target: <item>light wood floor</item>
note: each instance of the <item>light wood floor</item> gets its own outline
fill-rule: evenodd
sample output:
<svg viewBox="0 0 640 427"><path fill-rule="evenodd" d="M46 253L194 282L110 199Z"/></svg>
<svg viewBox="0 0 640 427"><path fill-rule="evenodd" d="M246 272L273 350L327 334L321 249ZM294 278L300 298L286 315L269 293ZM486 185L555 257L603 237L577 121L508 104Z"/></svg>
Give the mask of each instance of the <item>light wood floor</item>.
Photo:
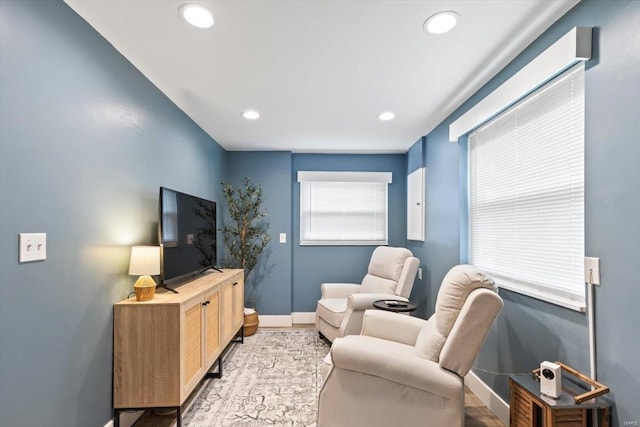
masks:
<svg viewBox="0 0 640 427"><path fill-rule="evenodd" d="M505 425L485 406L482 403L467 387L465 390L465 427L505 427Z"/></svg>

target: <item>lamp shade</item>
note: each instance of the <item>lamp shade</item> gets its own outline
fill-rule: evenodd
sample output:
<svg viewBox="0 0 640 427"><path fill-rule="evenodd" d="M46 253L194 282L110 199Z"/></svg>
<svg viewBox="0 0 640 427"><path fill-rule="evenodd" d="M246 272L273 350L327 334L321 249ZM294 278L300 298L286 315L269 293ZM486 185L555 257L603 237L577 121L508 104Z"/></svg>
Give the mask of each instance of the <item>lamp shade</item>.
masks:
<svg viewBox="0 0 640 427"><path fill-rule="evenodd" d="M133 246L131 252L130 264L129 271L129 275L148 276L160 274L160 246Z"/></svg>

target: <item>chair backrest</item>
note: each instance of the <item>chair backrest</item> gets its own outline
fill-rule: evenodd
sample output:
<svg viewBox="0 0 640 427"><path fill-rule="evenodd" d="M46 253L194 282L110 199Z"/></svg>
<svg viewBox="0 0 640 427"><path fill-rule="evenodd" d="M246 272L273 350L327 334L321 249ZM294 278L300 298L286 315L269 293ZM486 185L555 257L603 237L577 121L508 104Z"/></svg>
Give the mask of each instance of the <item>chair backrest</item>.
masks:
<svg viewBox="0 0 640 427"><path fill-rule="evenodd" d="M439 290L436 302L435 312L421 331L416 342L416 346L428 359L438 362L441 366L462 376L466 375L473 363L491 327L503 305L502 299L496 293L493 279L485 273L470 265L460 265L451 269L445 277Z"/></svg>
<svg viewBox="0 0 640 427"><path fill-rule="evenodd" d="M412 252L405 248L380 246L373 251L367 273L363 279L359 293L384 293L400 295L408 298L412 289L419 264L418 258L413 257Z"/></svg>

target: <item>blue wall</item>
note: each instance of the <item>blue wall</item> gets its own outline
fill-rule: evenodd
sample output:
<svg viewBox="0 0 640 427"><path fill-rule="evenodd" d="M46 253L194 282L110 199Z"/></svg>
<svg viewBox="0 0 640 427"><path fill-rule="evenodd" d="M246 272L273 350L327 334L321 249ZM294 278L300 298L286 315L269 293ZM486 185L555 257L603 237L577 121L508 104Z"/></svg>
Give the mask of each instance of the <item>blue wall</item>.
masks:
<svg viewBox="0 0 640 427"><path fill-rule="evenodd" d="M426 137L422 137L422 138L415 142L409 149L407 153L407 173L410 174L422 167L426 165Z"/></svg>
<svg viewBox="0 0 640 427"><path fill-rule="evenodd" d="M226 180L236 187L247 177L255 183L259 183L263 189L264 205L269 214L267 218L271 240L261 258L257 268L248 276L246 295L248 297L253 285L259 283L256 289L256 306L260 314L279 315L287 315L292 312L291 305L292 257L291 180L292 154L288 152L228 152L228 158ZM283 244L279 243L279 233L287 233L287 243Z"/></svg>
<svg viewBox="0 0 640 427"><path fill-rule="evenodd" d="M586 80L585 179L586 255L601 257L602 286L595 292L596 304L598 379L612 388L607 397L614 402L613 426L640 421L637 399L640 388L640 334L637 329L640 324L638 273L640 259L640 104L640 1L583 0L528 48L497 76L427 136L426 164L427 168L427 240L423 246L408 244L414 252L420 254L429 271L426 283L431 311L439 284L447 270L460 260L459 249L465 247L465 238L460 247L460 220L465 221L465 186L466 150L448 141L448 125L575 26L594 26L594 58L587 63ZM586 315L501 289L505 306L477 361L477 367L502 372L527 372L544 360L561 360L585 372L589 371ZM507 401L507 378L475 371Z"/></svg>
<svg viewBox="0 0 640 427"><path fill-rule="evenodd" d="M420 264L423 274L421 279L417 276L410 296L410 300L417 304L417 308L413 315L418 317L427 318L431 312L429 302L431 298L430 292L432 288L430 284L430 275L428 267L430 263L428 259L427 249L429 246L429 241L426 228L425 231L425 241L420 241L406 240L406 247L412 251L414 255L420 258ZM406 155L407 169L407 176L420 168L425 167L425 186L427 182L426 156L427 142L426 137L423 137L410 147ZM425 203L425 215L430 203Z"/></svg>
<svg viewBox="0 0 640 427"><path fill-rule="evenodd" d="M235 185L239 184L245 176L262 185L272 239L268 249L268 257L261 261L261 274L258 289L257 310L264 315L288 315L294 312L314 312L320 293L320 284L324 282L360 282L366 271L373 246L299 246L299 186L297 179L297 170L356 171L392 171L393 181L389 188L389 244L399 246L405 245L406 227L406 155L292 154L288 152L228 152L227 180ZM281 232L287 233L287 244L277 243Z"/></svg>
<svg viewBox="0 0 640 427"><path fill-rule="evenodd" d="M97 33L61 1L1 1L0 8L0 226L0 426L102 426L111 418L112 360L112 304L128 295L135 278L127 275L131 244L157 244L157 198L160 185L216 200L219 183L224 175L225 152L161 93ZM47 261L18 264L18 236L19 232L47 232Z"/></svg>
<svg viewBox="0 0 640 427"><path fill-rule="evenodd" d="M419 305L416 315L426 318L432 314L439 287L442 279L449 269L460 262L459 251L460 239L458 225L460 220L459 203L460 195L458 182L458 148L456 144L448 142L448 124L441 124L426 137L414 144L408 152L407 162L415 168L425 165L425 242L407 241L407 247L420 259L423 272L422 281L416 281L412 297Z"/></svg>
<svg viewBox="0 0 640 427"><path fill-rule="evenodd" d="M406 156L397 154L383 155L298 154L294 154L293 159L293 245L293 312L315 312L317 302L320 296L320 284L326 282L360 283L366 272L371 254L375 247L369 246L299 246L299 185L297 181L297 171L392 171L392 182L388 188L388 238L390 246L404 246L406 241Z"/></svg>

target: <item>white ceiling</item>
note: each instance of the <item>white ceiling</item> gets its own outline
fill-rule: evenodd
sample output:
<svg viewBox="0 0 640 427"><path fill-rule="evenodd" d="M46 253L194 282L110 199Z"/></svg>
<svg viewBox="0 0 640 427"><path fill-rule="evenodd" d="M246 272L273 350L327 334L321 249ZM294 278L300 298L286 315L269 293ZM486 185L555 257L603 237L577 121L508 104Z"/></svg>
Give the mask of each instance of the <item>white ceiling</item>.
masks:
<svg viewBox="0 0 640 427"><path fill-rule="evenodd" d="M299 152L404 152L418 139L430 131L580 0L436 0L414 1L382 0L193 0L213 12L215 23L212 28L202 30L187 25L178 14L178 8L188 0L64 0L180 108L227 150L283 150ZM430 15L443 10L455 10L462 17L452 32L442 35L428 35L422 31L422 24ZM260 120L248 121L241 116L242 111L252 108L260 112ZM387 110L393 111L397 118L389 122L378 121L377 114Z"/></svg>

